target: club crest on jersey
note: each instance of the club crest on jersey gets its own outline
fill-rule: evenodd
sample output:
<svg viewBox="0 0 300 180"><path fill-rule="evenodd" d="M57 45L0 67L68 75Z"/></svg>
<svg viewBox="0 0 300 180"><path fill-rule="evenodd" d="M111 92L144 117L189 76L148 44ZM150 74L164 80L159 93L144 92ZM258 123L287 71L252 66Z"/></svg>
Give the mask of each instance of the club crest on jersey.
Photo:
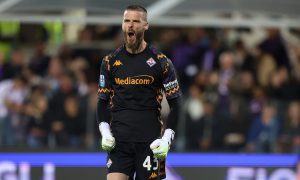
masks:
<svg viewBox="0 0 300 180"><path fill-rule="evenodd" d="M146 61L149 66L151 67L155 65L157 63L155 61L152 57L150 58Z"/></svg>
<svg viewBox="0 0 300 180"><path fill-rule="evenodd" d="M112 163L111 159L108 159L107 164L106 164L109 169L110 167L112 164Z"/></svg>

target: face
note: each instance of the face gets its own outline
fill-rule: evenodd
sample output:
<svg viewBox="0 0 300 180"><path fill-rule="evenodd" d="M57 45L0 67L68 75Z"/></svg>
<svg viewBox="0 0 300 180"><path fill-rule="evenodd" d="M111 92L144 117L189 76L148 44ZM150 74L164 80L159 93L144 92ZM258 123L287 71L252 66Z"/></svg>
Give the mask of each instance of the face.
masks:
<svg viewBox="0 0 300 180"><path fill-rule="evenodd" d="M125 43L127 47L133 49L137 49L142 42L144 37L144 33L148 28L149 27L148 23L145 18L145 14L143 12L139 11L130 10L126 10L124 13L122 28L124 36Z"/></svg>
<svg viewBox="0 0 300 180"><path fill-rule="evenodd" d="M291 120L300 120L300 106L299 106L300 104L295 102L294 102L289 105L288 114Z"/></svg>
<svg viewBox="0 0 300 180"><path fill-rule="evenodd" d="M269 125L271 122L275 114L275 110L274 107L270 106L265 106L264 108L263 106L262 115L262 120L264 124Z"/></svg>
<svg viewBox="0 0 300 180"><path fill-rule="evenodd" d="M230 69L232 68L233 64L233 57L231 53L226 53L222 54L220 58L221 68L225 70Z"/></svg>

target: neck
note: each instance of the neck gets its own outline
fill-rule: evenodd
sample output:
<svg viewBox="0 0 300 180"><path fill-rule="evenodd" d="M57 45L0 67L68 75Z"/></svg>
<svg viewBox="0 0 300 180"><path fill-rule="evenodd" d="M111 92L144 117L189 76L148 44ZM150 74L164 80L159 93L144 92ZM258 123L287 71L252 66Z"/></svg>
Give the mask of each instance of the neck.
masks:
<svg viewBox="0 0 300 180"><path fill-rule="evenodd" d="M139 44L136 48L134 48L128 47L126 44L126 49L129 53L133 54L137 54L145 50L145 49L147 45L147 44L144 40L140 43Z"/></svg>

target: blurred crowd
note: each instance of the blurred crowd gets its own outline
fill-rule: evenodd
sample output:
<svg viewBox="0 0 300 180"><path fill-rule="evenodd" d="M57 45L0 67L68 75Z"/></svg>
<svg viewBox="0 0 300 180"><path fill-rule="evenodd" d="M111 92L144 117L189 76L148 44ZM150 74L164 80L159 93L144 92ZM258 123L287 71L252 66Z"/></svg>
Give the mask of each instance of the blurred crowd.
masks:
<svg viewBox="0 0 300 180"><path fill-rule="evenodd" d="M181 147L176 150L209 152L213 151L240 152L300 152L300 30L285 30L273 28L266 28L258 30L247 28L172 28L155 27L146 34L146 40L160 49L172 60L177 70L183 93L182 108L180 114L175 146ZM0 147L53 148L75 148L100 150L98 129L95 117L100 63L105 54L122 44L120 27L92 26L85 26L78 32L77 41L72 43L67 43L63 41L58 45L50 45L46 30L33 41L33 34L22 34L16 38L2 41L12 44L8 54L0 50Z"/></svg>

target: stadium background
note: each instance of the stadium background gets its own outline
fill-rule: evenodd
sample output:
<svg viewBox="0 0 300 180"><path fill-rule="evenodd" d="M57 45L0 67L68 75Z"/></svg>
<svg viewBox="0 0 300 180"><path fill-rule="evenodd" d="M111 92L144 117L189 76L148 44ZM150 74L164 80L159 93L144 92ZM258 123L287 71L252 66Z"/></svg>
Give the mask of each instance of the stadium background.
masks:
<svg viewBox="0 0 300 180"><path fill-rule="evenodd" d="M95 111L100 61L103 56L121 44L120 26L124 7L135 2L146 7L149 11L150 31L146 33L146 40L158 47L172 60L178 72L184 95L175 144L172 148L169 160L170 174L178 175L169 179L261 179L296 179L300 148L300 30L299 10L300 4L297 0L256 0L252 1L242 0L182 0L102 1L88 0L84 1L8 0L0 0L0 179L5 180L10 178L21 179L83 179L79 174L89 174L88 179L104 179L104 155L99 146L99 135L95 119ZM167 115L168 107L164 104L162 114ZM82 160L87 156L91 156L91 160ZM47 151L51 154L38 153ZM99 158L99 162L92 161Z"/></svg>

